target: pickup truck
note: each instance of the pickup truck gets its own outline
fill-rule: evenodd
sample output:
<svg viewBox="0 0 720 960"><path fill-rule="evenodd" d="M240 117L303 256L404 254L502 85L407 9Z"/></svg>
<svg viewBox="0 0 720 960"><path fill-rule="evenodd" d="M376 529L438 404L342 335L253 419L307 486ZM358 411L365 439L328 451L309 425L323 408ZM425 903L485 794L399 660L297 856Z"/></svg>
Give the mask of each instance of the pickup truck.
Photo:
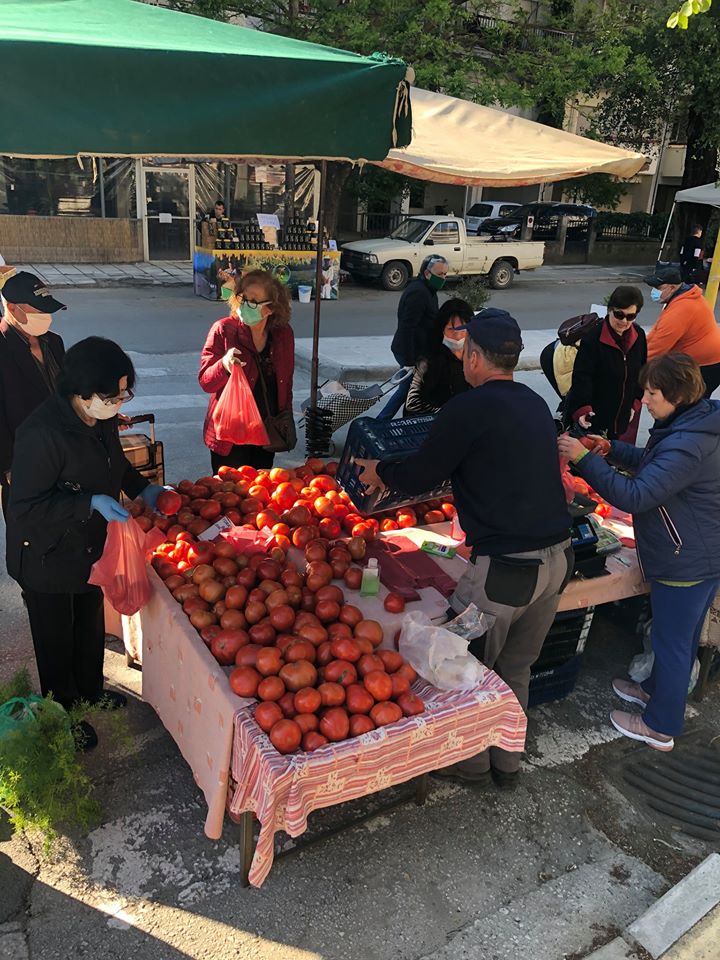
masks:
<svg viewBox="0 0 720 960"><path fill-rule="evenodd" d="M386 238L350 242L342 245L341 266L356 280L379 280L386 290L402 290L412 276L416 275L423 260L429 255L437 253L445 257L449 264L448 278L472 275L487 276L492 289L504 289L510 286L516 273L521 270L531 270L543 264L544 244L536 242L506 241L498 242L489 237L468 236L464 220L453 216L430 216L420 215L407 218Z"/></svg>

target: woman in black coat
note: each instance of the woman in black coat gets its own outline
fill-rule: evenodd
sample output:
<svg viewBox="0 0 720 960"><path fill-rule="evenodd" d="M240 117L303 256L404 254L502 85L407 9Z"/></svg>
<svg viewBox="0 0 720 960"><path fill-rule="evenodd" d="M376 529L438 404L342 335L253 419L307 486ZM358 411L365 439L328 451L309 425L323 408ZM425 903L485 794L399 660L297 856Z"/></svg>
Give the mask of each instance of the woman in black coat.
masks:
<svg viewBox="0 0 720 960"><path fill-rule="evenodd" d="M126 460L119 440L117 415L122 404L131 399L136 374L130 359L113 341L93 336L77 344L66 353L57 383L57 391L25 420L16 433L7 528L7 571L22 587L28 612L42 694L50 694L67 709L84 700L92 704L105 698L113 708L126 703L122 694L103 691L104 623L102 590L88 584L91 567L103 552L108 520L128 521L129 513L117 502L122 490L131 498L140 494L153 508L161 487L149 484ZM91 725L83 723L84 749L97 745L97 737Z"/></svg>
<svg viewBox="0 0 720 960"><path fill-rule="evenodd" d="M598 326L582 338L574 365L572 382L566 406L570 419L586 429L591 426L594 434L605 434L612 440L626 433L634 406L643 394L639 382L639 374L647 359L646 333L634 322L644 303L641 291L634 286L618 286L609 297L607 317Z"/></svg>
<svg viewBox="0 0 720 960"><path fill-rule="evenodd" d="M444 302L438 312L423 356L417 360L404 409L405 417L437 413L451 398L471 388L464 378L462 357L466 334L460 328L474 317L473 309L461 298L453 298Z"/></svg>

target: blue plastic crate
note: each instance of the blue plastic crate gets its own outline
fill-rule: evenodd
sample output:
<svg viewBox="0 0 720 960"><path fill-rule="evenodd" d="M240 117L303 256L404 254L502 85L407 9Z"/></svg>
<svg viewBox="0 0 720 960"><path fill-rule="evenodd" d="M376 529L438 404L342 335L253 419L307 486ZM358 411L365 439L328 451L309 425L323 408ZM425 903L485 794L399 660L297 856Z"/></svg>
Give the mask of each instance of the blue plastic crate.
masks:
<svg viewBox="0 0 720 960"><path fill-rule="evenodd" d="M548 702L561 700L568 696L573 690L579 675L582 658L582 653L569 659L563 664L547 669L534 670L531 675L529 687L529 708Z"/></svg>
<svg viewBox="0 0 720 960"><path fill-rule="evenodd" d="M411 496L387 488L381 495L376 491L370 496L365 491L359 475L359 470L352 462L352 458L379 460L387 459L402 460L417 450L425 441L435 416L420 416L411 418L392 420L380 420L367 417L357 418L351 424L337 471L336 478L357 508L367 514L390 509L430 499L440 498L451 491L450 478L441 485L419 495Z"/></svg>

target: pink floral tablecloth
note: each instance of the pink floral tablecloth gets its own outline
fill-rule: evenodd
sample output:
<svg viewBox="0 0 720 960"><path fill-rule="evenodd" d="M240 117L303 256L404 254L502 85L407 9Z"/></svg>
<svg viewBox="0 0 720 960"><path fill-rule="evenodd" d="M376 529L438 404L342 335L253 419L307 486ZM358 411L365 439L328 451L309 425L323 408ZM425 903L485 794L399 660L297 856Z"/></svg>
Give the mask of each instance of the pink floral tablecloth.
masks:
<svg viewBox="0 0 720 960"><path fill-rule="evenodd" d="M336 744L329 744L316 751L285 756L278 753L254 721L251 710L243 710L235 715L231 773L235 785L228 808L234 816L252 810L262 825L249 875L250 884L259 888L272 868L275 831L283 830L293 838L305 832L310 812L377 792L471 756L493 745L511 751L522 751L525 742L526 718L513 693L496 674L487 669L481 686L468 691L441 691L420 680L413 687L426 703L426 713Z"/></svg>

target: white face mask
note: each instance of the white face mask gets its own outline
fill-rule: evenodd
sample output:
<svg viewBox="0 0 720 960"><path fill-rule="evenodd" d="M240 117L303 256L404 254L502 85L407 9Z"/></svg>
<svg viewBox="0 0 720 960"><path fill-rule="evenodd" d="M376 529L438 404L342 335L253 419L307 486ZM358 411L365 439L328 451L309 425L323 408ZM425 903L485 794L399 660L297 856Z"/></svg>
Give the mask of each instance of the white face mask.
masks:
<svg viewBox="0 0 720 960"><path fill-rule="evenodd" d="M89 403L83 402L83 410L88 417L100 420L107 420L116 416L122 406L122 402L107 404L102 398L97 395L93 395Z"/></svg>
<svg viewBox="0 0 720 960"><path fill-rule="evenodd" d="M23 323L9 312L7 316L12 316L13 321L19 330L29 336L43 336L48 330L52 322L52 314L22 312L27 322Z"/></svg>
<svg viewBox="0 0 720 960"><path fill-rule="evenodd" d="M461 353L464 347L466 337L456 340L450 338L444 335L443 340L443 345L452 352Z"/></svg>

